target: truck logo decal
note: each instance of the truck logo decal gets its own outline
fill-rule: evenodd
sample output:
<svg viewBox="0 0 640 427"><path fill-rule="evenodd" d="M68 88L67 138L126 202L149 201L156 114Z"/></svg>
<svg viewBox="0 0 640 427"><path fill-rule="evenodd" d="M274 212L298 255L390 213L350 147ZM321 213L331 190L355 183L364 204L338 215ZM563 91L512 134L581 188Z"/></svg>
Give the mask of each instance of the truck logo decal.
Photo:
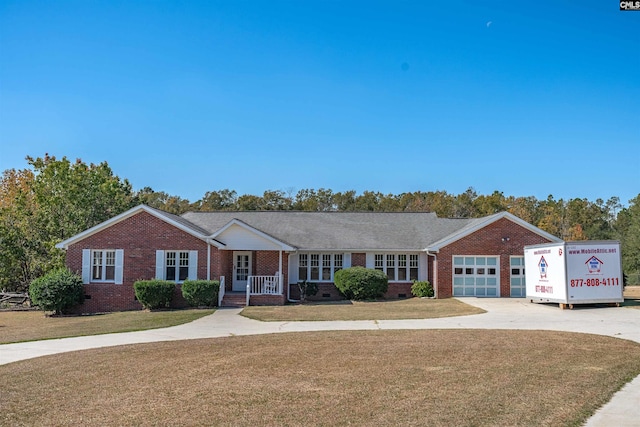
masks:
<svg viewBox="0 0 640 427"><path fill-rule="evenodd" d="M543 279L547 277L547 271L548 265L544 257L545 256L541 256L538 266L540 274L540 278Z"/></svg>
<svg viewBox="0 0 640 427"><path fill-rule="evenodd" d="M585 263L587 266L590 275L591 274L599 274L601 271L602 266L604 263L599 259L595 256L590 257Z"/></svg>

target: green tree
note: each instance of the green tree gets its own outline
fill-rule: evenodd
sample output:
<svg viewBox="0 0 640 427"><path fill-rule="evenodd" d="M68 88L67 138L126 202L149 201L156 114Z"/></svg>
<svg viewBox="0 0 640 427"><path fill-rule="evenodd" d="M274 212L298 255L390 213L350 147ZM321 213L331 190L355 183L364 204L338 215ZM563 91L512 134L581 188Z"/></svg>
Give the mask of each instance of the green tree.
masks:
<svg viewBox="0 0 640 427"><path fill-rule="evenodd" d="M35 176L34 185L34 192L37 205L37 224L44 239L52 245L110 218L132 207L134 201L131 186L128 181L115 176L106 162L88 165L79 159L72 163L65 157L59 160L54 156L45 155L44 159L27 157L27 161L33 168Z"/></svg>
<svg viewBox="0 0 640 427"><path fill-rule="evenodd" d="M237 206L239 211L256 211L263 210L263 199L257 196L245 194L241 196L237 199Z"/></svg>
<svg viewBox="0 0 640 427"><path fill-rule="evenodd" d="M27 169L21 170L12 169L4 171L0 183L0 289L12 291L26 291L30 282L45 273L41 261L46 255L45 247L34 232L32 228L36 212L35 196L33 192L33 184L35 177L32 171Z"/></svg>
<svg viewBox="0 0 640 427"><path fill-rule="evenodd" d="M475 206L475 202L478 196L476 192L473 187L469 187L465 192L458 195L455 199L453 216L461 218L469 218L478 216L477 214L477 210Z"/></svg>
<svg viewBox="0 0 640 427"><path fill-rule="evenodd" d="M287 195L284 191L280 190L268 190L263 193L262 199L261 210L272 210L285 211L293 209L293 202L292 198Z"/></svg>
<svg viewBox="0 0 640 427"><path fill-rule="evenodd" d="M628 279L628 284L640 284L640 194L629 201L629 206L621 210L618 215L616 223L617 233L621 242L622 259L623 269Z"/></svg>
<svg viewBox="0 0 640 427"><path fill-rule="evenodd" d="M134 206L130 183L115 176L106 162L87 165L78 159L73 164L65 157L59 160L46 154L43 158L26 157L30 169L4 171L0 188L0 252L0 280L4 288L24 290L33 279L64 265L64 253L54 247L57 243L110 218Z"/></svg>
<svg viewBox="0 0 640 427"><path fill-rule="evenodd" d="M566 234L564 216L565 218L565 205L562 199L556 201L551 194L547 199L539 203L539 221L536 225L540 228L555 236L565 239Z"/></svg>
<svg viewBox="0 0 640 427"><path fill-rule="evenodd" d="M483 195L478 196L473 202L475 213L479 216L485 216L490 215L501 212L507 210L507 200L502 192L494 191L491 195L487 196Z"/></svg>
<svg viewBox="0 0 640 427"><path fill-rule="evenodd" d="M538 200L534 196L524 197L517 197L509 196L507 202L508 208L508 212L532 224L538 224L540 221L540 209Z"/></svg>
<svg viewBox="0 0 640 427"><path fill-rule="evenodd" d="M149 187L145 187L134 194L134 205L138 204L142 204L174 214L179 215L193 208L189 201L178 196L172 196L164 192L157 192ZM196 210L199 210L196 204Z"/></svg>
<svg viewBox="0 0 640 427"><path fill-rule="evenodd" d="M223 190L206 192L203 198L194 204L193 208L200 211L230 211L237 210L237 193L233 190L225 189Z"/></svg>
<svg viewBox="0 0 640 427"><path fill-rule="evenodd" d="M293 206L293 210L304 211L313 211L322 212L335 211L337 208L333 199L334 197L332 190L321 188L316 191L315 189L302 189L297 192Z"/></svg>
<svg viewBox="0 0 640 427"><path fill-rule="evenodd" d="M382 197L382 194L378 192L365 191L360 195L355 198L355 202L353 206L353 211L379 211Z"/></svg>
<svg viewBox="0 0 640 427"><path fill-rule="evenodd" d="M350 190L348 191L335 193L333 199L336 205L337 211L342 212L353 211L357 210L356 205L356 190Z"/></svg>

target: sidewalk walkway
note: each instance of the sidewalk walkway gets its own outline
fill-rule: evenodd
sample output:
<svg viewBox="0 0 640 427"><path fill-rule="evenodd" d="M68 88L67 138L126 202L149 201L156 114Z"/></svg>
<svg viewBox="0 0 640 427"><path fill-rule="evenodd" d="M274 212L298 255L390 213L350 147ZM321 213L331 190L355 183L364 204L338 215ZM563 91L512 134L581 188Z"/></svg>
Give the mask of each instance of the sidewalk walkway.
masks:
<svg viewBox="0 0 640 427"><path fill-rule="evenodd" d="M399 329L497 329L552 330L604 335L640 342L640 310L620 308L576 308L572 310L560 310L557 305L532 304L520 299L492 299L464 298L463 302L488 310L483 314L448 318L404 320L355 321L303 322L262 322L239 316L241 309L219 309L214 314L196 320L190 323L167 328L143 331L0 345L0 365L41 356L71 351L128 344L230 336L309 331ZM640 404L640 376L620 391L586 423L586 427L619 427L640 426L640 417L636 414Z"/></svg>

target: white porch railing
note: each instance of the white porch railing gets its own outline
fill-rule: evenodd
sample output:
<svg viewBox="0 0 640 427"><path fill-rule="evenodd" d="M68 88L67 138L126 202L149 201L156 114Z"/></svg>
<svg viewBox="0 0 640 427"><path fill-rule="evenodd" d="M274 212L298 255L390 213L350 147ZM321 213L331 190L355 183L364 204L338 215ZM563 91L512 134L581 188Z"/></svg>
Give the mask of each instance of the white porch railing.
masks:
<svg viewBox="0 0 640 427"><path fill-rule="evenodd" d="M224 276L220 276L219 285L218 305L218 307L221 307L225 292L225 278Z"/></svg>
<svg viewBox="0 0 640 427"><path fill-rule="evenodd" d="M248 276L246 292L246 305L249 307L250 295L282 295L282 274L277 274L270 276Z"/></svg>

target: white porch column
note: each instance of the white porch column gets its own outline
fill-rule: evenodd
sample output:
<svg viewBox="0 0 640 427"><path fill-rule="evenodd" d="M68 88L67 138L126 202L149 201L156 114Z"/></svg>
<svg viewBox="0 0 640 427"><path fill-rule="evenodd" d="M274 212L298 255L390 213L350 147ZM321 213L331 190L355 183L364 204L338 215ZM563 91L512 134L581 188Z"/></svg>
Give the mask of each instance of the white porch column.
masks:
<svg viewBox="0 0 640 427"><path fill-rule="evenodd" d="M211 279L211 245L208 241L207 243L207 281L210 281Z"/></svg>
<svg viewBox="0 0 640 427"><path fill-rule="evenodd" d="M284 290L283 285L284 287L283 278L283 252L281 248L279 251L279 271L278 269L280 288L280 294Z"/></svg>

